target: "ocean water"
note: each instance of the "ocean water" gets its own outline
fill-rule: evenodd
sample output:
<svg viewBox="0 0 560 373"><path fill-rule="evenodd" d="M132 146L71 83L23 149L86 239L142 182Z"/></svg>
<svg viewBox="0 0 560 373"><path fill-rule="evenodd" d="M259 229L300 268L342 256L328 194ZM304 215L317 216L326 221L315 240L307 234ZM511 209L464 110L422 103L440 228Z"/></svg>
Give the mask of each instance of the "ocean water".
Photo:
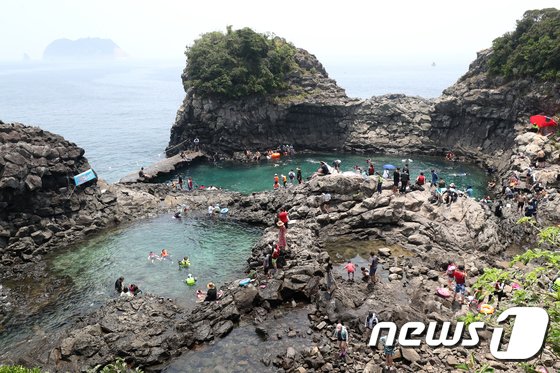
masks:
<svg viewBox="0 0 560 373"><path fill-rule="evenodd" d="M184 97L180 75L184 66L175 62L125 61L111 63L80 65L61 65L36 62L14 64L0 63L0 119L6 122L15 121L38 126L61 135L85 149L87 158L100 177L111 182L118 181L121 177L163 157L176 112ZM349 96L365 98L388 93L403 93L428 97L435 97L460 77L466 70L464 66L439 66L406 64L388 65L373 65L350 61L324 65L328 72L346 91Z"/></svg>

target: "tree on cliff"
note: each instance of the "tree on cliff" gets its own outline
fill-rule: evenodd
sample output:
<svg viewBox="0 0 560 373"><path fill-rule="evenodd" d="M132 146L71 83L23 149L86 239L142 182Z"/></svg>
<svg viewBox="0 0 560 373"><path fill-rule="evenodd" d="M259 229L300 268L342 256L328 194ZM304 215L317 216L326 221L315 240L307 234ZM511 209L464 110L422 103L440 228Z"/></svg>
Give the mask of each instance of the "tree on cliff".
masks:
<svg viewBox="0 0 560 373"><path fill-rule="evenodd" d="M535 77L542 80L549 80L560 81L560 10L553 8L538 10L532 10L525 12L523 18L517 21L517 26L515 31L507 33L493 41L493 52L489 60L489 69L490 73L512 78Z"/></svg>
<svg viewBox="0 0 560 373"><path fill-rule="evenodd" d="M260 95L286 89L287 85L286 74L296 67L294 60L296 49L293 45L278 37L271 36L258 33L249 28L234 30L229 25L225 34L221 32L212 32L204 34L186 49L187 62L185 84L187 88L194 88L196 92L203 95L236 98L252 95Z"/></svg>

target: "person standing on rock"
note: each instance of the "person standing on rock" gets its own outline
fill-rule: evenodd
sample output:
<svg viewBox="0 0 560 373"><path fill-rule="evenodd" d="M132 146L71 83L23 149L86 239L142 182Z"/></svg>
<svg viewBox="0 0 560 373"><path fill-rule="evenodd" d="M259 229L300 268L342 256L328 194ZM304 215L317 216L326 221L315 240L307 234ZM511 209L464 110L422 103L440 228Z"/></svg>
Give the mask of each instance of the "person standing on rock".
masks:
<svg viewBox="0 0 560 373"><path fill-rule="evenodd" d="M179 190L183 190L183 180L182 176L179 176L178 179Z"/></svg>
<svg viewBox="0 0 560 373"><path fill-rule="evenodd" d="M296 171L297 171L297 175L296 177L298 181L298 184L302 184L303 179L302 177L302 173L300 168L297 168Z"/></svg>
<svg viewBox="0 0 560 373"><path fill-rule="evenodd" d="M284 224L286 231L288 228L288 224L289 220L288 213L285 208L281 208L279 213L278 216L278 220Z"/></svg>
<svg viewBox="0 0 560 373"><path fill-rule="evenodd" d="M347 264L343 267L347 270L348 278L349 281L354 281L354 276L356 268L355 264L350 260L348 260Z"/></svg>
<svg viewBox="0 0 560 373"><path fill-rule="evenodd" d="M340 348L339 358L344 359L346 358L347 352L348 342L349 338L349 334L347 329L342 323L338 323L336 326L335 332L334 334L337 339L339 343L339 350Z"/></svg>
<svg viewBox="0 0 560 373"><path fill-rule="evenodd" d="M115 290L119 295L123 290L123 286L124 276L123 278L122 276L118 278L115 283Z"/></svg>
<svg viewBox="0 0 560 373"><path fill-rule="evenodd" d="M439 177L438 175L434 169L432 169L431 172L431 178L430 189L433 186L437 188L438 187L438 183Z"/></svg>
<svg viewBox="0 0 560 373"><path fill-rule="evenodd" d="M199 144L200 140L197 138L195 138L193 142L195 147L195 150L198 151L199 149Z"/></svg>
<svg viewBox="0 0 560 373"><path fill-rule="evenodd" d="M384 349L384 353L386 358L386 363L385 368L389 370L390 371L394 365L393 361L393 357L395 353L396 347L396 341L393 342L393 345L388 345L387 342L387 336L383 336L379 339L382 344Z"/></svg>
<svg viewBox="0 0 560 373"><path fill-rule="evenodd" d="M370 252L370 267L369 272L370 280L373 284L377 282L376 273L378 266L379 259L378 258L375 254L374 252Z"/></svg>
<svg viewBox="0 0 560 373"><path fill-rule="evenodd" d="M393 193L396 194L398 190L400 179L401 177L400 172L400 168L398 168L394 171L393 176L393 183L394 181L393 188Z"/></svg>
<svg viewBox="0 0 560 373"><path fill-rule="evenodd" d="M384 179L379 173L380 172L376 172L377 184L377 192L378 194L382 194L382 187Z"/></svg>
<svg viewBox="0 0 560 373"><path fill-rule="evenodd" d="M448 286L450 290L453 289L452 284L453 286L454 277L454 273L457 268L457 267L453 260L449 260L448 263L446 271L447 280Z"/></svg>
<svg viewBox="0 0 560 373"><path fill-rule="evenodd" d="M280 250L285 250L287 245L286 242L286 229L285 225L282 221L278 221L276 224L279 230L278 243Z"/></svg>
<svg viewBox="0 0 560 373"><path fill-rule="evenodd" d="M460 297L460 303L463 303L464 301L466 289L466 280L467 274L465 273L465 269L463 265L459 265L458 267L459 268L454 271L455 287L455 291L453 299L453 303L454 302L456 297L458 293Z"/></svg>
<svg viewBox="0 0 560 373"><path fill-rule="evenodd" d="M326 275L326 280L327 292L330 297L334 291L336 287L333 271L333 266L331 262L330 263L330 258L327 258L327 262L325 267Z"/></svg>
<svg viewBox="0 0 560 373"><path fill-rule="evenodd" d="M403 172L400 177L401 184L400 191L401 194L406 194L406 190L410 177L408 173L403 171Z"/></svg>

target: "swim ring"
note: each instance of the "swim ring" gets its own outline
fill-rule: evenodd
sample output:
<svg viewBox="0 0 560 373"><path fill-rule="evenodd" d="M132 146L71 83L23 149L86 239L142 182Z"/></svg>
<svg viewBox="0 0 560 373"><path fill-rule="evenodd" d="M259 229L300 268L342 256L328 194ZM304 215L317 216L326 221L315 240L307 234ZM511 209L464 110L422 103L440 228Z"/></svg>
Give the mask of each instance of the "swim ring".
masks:
<svg viewBox="0 0 560 373"><path fill-rule="evenodd" d="M183 260L179 261L179 266L183 268L186 268L190 266L191 265L190 260L186 259L188 260Z"/></svg>
<svg viewBox="0 0 560 373"><path fill-rule="evenodd" d="M438 288L437 290L437 294L442 297L446 298L450 297L451 293L448 288Z"/></svg>
<svg viewBox="0 0 560 373"><path fill-rule="evenodd" d="M277 159L281 157L281 154L279 153L272 153L271 156L272 159Z"/></svg>
<svg viewBox="0 0 560 373"><path fill-rule="evenodd" d="M479 309L479 312L483 314L490 315L488 314L493 314L495 310L494 307L489 304L482 304Z"/></svg>

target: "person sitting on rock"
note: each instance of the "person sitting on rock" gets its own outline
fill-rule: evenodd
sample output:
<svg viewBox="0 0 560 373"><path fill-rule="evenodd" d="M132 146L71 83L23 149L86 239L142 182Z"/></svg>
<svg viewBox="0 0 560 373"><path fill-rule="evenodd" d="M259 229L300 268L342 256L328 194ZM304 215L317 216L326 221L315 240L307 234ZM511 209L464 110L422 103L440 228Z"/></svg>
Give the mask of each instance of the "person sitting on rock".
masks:
<svg viewBox="0 0 560 373"><path fill-rule="evenodd" d="M370 278L368 270L367 270L365 266L364 268L363 265L360 269L362 274L362 281L368 283Z"/></svg>
<svg viewBox="0 0 560 373"><path fill-rule="evenodd" d="M316 175L321 176L329 175L330 173L330 171L327 165L324 161L321 161L320 164L320 168L317 170Z"/></svg>
<svg viewBox="0 0 560 373"><path fill-rule="evenodd" d="M421 186L423 186L425 184L425 180L426 180L423 172L421 172L419 176L416 179L416 185Z"/></svg>
<svg viewBox="0 0 560 373"><path fill-rule="evenodd" d="M211 301L216 301L217 299L217 290L215 286L212 282L211 282L207 284L207 286L208 290L207 290L205 299L203 300L208 302Z"/></svg>
<svg viewBox="0 0 560 373"><path fill-rule="evenodd" d="M129 288L125 286L120 294L121 297L125 297L130 298L128 297L133 297L134 295L133 293L129 291Z"/></svg>
<svg viewBox="0 0 560 373"><path fill-rule="evenodd" d="M143 292L138 288L138 286L134 284L130 284L129 287L129 293L133 294L132 295L132 296L136 296Z"/></svg>
<svg viewBox="0 0 560 373"><path fill-rule="evenodd" d="M146 180L147 179L151 178L151 176L150 175L145 173L144 171L144 167L141 167L141 168L138 174L139 176L139 181L141 182Z"/></svg>
<svg viewBox="0 0 560 373"><path fill-rule="evenodd" d="M115 291L120 294L123 290L123 286L124 276L123 278L122 276L118 278L115 283Z"/></svg>

